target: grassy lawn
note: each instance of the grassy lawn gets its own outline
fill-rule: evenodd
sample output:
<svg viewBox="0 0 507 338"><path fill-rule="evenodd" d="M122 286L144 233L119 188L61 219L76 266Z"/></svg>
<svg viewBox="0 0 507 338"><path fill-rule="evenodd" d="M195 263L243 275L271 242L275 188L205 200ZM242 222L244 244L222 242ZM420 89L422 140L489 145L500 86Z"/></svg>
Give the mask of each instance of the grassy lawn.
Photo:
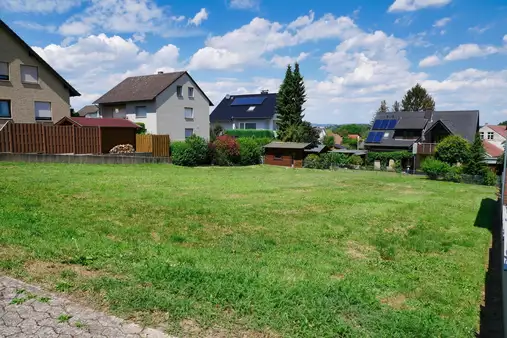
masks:
<svg viewBox="0 0 507 338"><path fill-rule="evenodd" d="M269 336L300 337L472 337L477 328L490 236L487 221L476 221L482 199L495 199L495 190L489 187L429 181L423 178L376 172L294 170L272 167L222 168L184 168L162 165L132 165L128 166L0 163L0 268L3 273L41 284L50 289L60 291L121 316L153 325L162 325L171 333L186 336L221 335L257 337Z"/></svg>

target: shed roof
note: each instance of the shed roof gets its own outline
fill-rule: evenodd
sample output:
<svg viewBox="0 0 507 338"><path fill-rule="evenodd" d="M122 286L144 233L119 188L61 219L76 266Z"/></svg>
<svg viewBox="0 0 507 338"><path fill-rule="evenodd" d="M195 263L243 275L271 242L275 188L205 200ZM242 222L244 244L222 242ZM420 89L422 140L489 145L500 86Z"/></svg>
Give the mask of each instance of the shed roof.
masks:
<svg viewBox="0 0 507 338"><path fill-rule="evenodd" d="M82 127L103 127L126 128L140 128L138 125L131 121L126 119L114 118L96 118L74 117L64 117L55 124L58 125L66 123L64 122L69 122L75 125Z"/></svg>
<svg viewBox="0 0 507 338"><path fill-rule="evenodd" d="M17 34L2 20L0 18L0 28L2 28L10 35L16 40L17 40L22 47L27 50L28 54L36 59L41 64L45 67L56 77L60 80L69 91L69 95L72 97L77 96L81 96L81 94L71 85L53 68L41 57Z"/></svg>
<svg viewBox="0 0 507 338"><path fill-rule="evenodd" d="M305 149L305 152L314 153L320 153L324 151L328 150L328 147L325 145L320 144L312 148Z"/></svg>
<svg viewBox="0 0 507 338"><path fill-rule="evenodd" d="M150 101L154 99L167 88L172 84L186 73L209 102L210 106L214 106L211 101L199 87L198 85L186 71L178 71L180 72L165 73L149 75L129 77L125 79L93 103L98 104L108 104L129 102L138 101Z"/></svg>
<svg viewBox="0 0 507 338"><path fill-rule="evenodd" d="M84 116L91 113L96 113L98 110L99 112L99 107L96 105L86 105L77 112L80 116Z"/></svg>
<svg viewBox="0 0 507 338"><path fill-rule="evenodd" d="M304 149L310 146L311 144L312 143L307 143L289 142L272 142L268 144L263 147L268 148L288 149Z"/></svg>

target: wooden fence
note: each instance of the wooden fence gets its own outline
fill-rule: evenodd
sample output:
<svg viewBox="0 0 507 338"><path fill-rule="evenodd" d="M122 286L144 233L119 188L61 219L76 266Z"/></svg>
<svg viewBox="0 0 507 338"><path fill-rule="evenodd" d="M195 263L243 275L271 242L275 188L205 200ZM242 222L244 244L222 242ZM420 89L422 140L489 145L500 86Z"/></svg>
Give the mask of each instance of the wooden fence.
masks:
<svg viewBox="0 0 507 338"><path fill-rule="evenodd" d="M153 156L158 157L170 157L170 140L169 135L136 135L136 152L146 152L153 153Z"/></svg>
<svg viewBox="0 0 507 338"><path fill-rule="evenodd" d="M32 123L16 123L8 122L0 131L0 152L25 153L60 154L70 153L81 154L98 154L101 152L100 141L100 131L98 127L55 126Z"/></svg>

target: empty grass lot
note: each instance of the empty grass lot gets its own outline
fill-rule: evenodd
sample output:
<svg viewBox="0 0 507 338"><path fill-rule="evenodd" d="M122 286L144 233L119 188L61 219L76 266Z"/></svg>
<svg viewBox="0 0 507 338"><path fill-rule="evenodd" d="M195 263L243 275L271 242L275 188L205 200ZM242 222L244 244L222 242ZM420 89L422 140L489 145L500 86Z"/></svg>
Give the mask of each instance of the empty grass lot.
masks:
<svg viewBox="0 0 507 338"><path fill-rule="evenodd" d="M489 187L429 181L423 178L373 172L293 170L275 167L219 168L184 168L166 165L84 165L0 163L0 272L40 284L121 316L164 328L170 333L183 336L306 337L472 337L477 330L490 236L487 221L476 220L482 199L495 199L495 190Z"/></svg>

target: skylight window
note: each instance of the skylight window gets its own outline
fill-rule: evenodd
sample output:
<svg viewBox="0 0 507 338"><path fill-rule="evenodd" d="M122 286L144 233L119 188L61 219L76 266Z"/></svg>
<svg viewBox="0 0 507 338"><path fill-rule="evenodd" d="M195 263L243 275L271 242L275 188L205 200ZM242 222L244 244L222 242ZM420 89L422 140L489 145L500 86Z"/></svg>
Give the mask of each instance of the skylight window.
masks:
<svg viewBox="0 0 507 338"><path fill-rule="evenodd" d="M254 111L255 110L255 106L251 106L246 110L249 112Z"/></svg>

